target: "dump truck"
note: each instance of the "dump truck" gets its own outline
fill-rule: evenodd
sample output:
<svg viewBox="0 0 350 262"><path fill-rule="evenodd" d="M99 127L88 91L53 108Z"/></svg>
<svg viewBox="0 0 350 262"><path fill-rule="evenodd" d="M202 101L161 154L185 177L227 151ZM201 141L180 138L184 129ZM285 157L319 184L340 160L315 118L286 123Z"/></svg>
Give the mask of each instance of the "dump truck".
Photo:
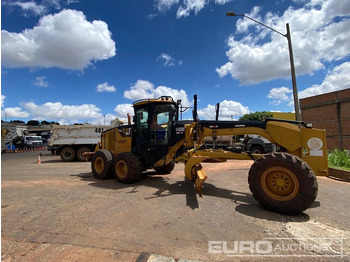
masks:
<svg viewBox="0 0 350 262"><path fill-rule="evenodd" d="M173 170L175 163L183 162L185 177L192 182L199 195L202 196L202 186L208 177L200 163L219 163L233 159L246 160L251 159L255 160L248 173L248 184L254 198L266 209L281 213L290 214L300 213L310 207L316 198L318 191L316 175L328 175L328 170L325 131L313 128L307 123L274 119L267 119L263 121L234 121L200 120L197 114L197 95L194 99L193 120L179 121L179 110L182 101L174 101L172 97L164 96L157 99L147 99L139 100L133 103L135 116L132 124L130 117L128 124L107 130L102 132L100 141L92 155L91 169L95 179L104 179L114 177L122 183L133 183L139 180L142 172L148 169L153 169L160 174L169 174ZM278 147L280 151L267 154L254 154L248 151L239 153L231 152L220 149L201 149L205 137L230 136L244 135L245 134L255 134L266 138Z"/></svg>
<svg viewBox="0 0 350 262"><path fill-rule="evenodd" d="M85 152L90 152L94 150L101 137L101 133L106 130L112 128L112 125L91 125L86 124L82 125L53 125L51 132L51 136L49 140L48 146L48 150L53 154L61 155L60 156L63 162L70 162L76 160L81 161L85 161L88 159L82 155Z"/></svg>

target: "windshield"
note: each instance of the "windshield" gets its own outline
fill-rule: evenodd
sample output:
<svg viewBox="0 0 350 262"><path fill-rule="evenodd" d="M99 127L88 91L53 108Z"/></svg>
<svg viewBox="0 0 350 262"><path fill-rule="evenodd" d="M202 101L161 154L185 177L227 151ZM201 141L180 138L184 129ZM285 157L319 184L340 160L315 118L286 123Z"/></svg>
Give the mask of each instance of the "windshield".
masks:
<svg viewBox="0 0 350 262"><path fill-rule="evenodd" d="M26 140L35 141L40 141L41 139L41 137L26 137Z"/></svg>

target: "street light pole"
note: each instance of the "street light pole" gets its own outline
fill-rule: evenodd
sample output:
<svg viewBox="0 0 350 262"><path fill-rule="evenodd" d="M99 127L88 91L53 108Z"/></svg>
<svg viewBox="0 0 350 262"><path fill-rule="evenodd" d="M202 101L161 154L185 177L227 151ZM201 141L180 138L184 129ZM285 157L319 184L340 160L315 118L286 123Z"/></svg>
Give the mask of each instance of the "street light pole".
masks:
<svg viewBox="0 0 350 262"><path fill-rule="evenodd" d="M286 24L286 28L287 32L288 33L284 34L260 22L244 14L237 14L231 11L226 13L227 16L242 16L251 20L275 32L287 38L288 42L290 60L291 72L293 90L293 94L295 111L296 120L301 122L301 117L299 109L299 103L297 87L295 70L294 63L293 52L292 47L291 36L290 32L289 23Z"/></svg>
<svg viewBox="0 0 350 262"><path fill-rule="evenodd" d="M292 47L291 36L290 32L289 23L288 24L287 22L286 27L287 32L286 37L288 41L289 52L291 69L292 80L293 92L294 101L295 111L296 120L299 121L301 121L301 117L299 107L299 101L297 87L295 70L294 63L293 52Z"/></svg>

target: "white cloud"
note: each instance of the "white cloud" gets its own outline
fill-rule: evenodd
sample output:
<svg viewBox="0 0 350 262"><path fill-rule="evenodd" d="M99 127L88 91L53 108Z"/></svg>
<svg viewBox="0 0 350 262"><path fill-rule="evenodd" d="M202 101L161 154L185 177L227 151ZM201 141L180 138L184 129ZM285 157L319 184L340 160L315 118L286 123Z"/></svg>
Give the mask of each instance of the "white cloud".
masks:
<svg viewBox="0 0 350 262"><path fill-rule="evenodd" d="M164 53L160 55L157 59L157 61L163 60L164 62L163 66L166 67L174 66L175 65L174 60L175 62L174 57L173 59L170 55L166 54L164 54Z"/></svg>
<svg viewBox="0 0 350 262"><path fill-rule="evenodd" d="M173 6L179 3L179 0L155 0L155 5L158 10L158 11L162 12L162 13L167 11L173 7L171 6Z"/></svg>
<svg viewBox="0 0 350 262"><path fill-rule="evenodd" d="M5 103L6 96L5 96L1 94L1 107L4 107L4 103Z"/></svg>
<svg viewBox="0 0 350 262"><path fill-rule="evenodd" d="M110 125L113 120L115 120L116 116L112 114L104 114L106 115L102 115L101 118L96 118L89 121L90 124L95 125Z"/></svg>
<svg viewBox="0 0 350 262"><path fill-rule="evenodd" d="M235 101L229 100L225 100L220 103L219 119L222 120L228 120L237 119L239 115L240 116L250 113L250 112L249 108L244 106L240 103ZM213 105L209 104L206 108L198 110L198 114L201 119L203 119L214 120L216 115L215 105Z"/></svg>
<svg viewBox="0 0 350 262"><path fill-rule="evenodd" d="M13 1L9 0L7 1L3 1L2 4L5 7L14 8L18 7L23 13L24 16L34 15L35 16L40 16L45 14L48 13L51 8L55 8L55 9L59 10L70 4L80 2L77 0L44 0L39 4L34 1Z"/></svg>
<svg viewBox="0 0 350 262"><path fill-rule="evenodd" d="M299 93L299 99L303 98L317 95L336 91L350 88L350 62L346 62L336 67L331 71L329 72L322 83L323 84L311 86L300 92Z"/></svg>
<svg viewBox="0 0 350 262"><path fill-rule="evenodd" d="M2 111L2 117L9 118L25 118L29 117L29 113L25 111L22 111L22 108L18 107L11 107L7 108L4 108Z"/></svg>
<svg viewBox="0 0 350 262"><path fill-rule="evenodd" d="M71 69L82 70L98 60L103 60L114 56L116 52L115 43L111 38L111 33L108 29L108 25L104 22L95 20L91 22L87 21L85 16L82 12L74 10L64 10L56 14L44 16L40 19L39 24L32 29L27 29L20 33L12 33L5 30L1 30L2 42L2 62L4 66L9 68L26 67L42 67L46 68L57 67L64 69Z"/></svg>
<svg viewBox="0 0 350 262"><path fill-rule="evenodd" d="M273 100L271 103L274 105L278 105L282 103L283 102L288 102L290 99L290 94L293 92L292 89L290 89L286 87L282 87L278 88L272 88L269 92L267 96L268 98Z"/></svg>
<svg viewBox="0 0 350 262"><path fill-rule="evenodd" d="M223 5L227 3L233 1L231 0L215 0L215 3L221 5Z"/></svg>
<svg viewBox="0 0 350 262"><path fill-rule="evenodd" d="M163 54L160 55L157 59L157 61L161 61L164 62L163 65L165 67L169 67L177 65L175 64L179 65L182 65L183 63L183 61L182 60L176 61L175 58L174 58L168 54L163 53Z"/></svg>
<svg viewBox="0 0 350 262"><path fill-rule="evenodd" d="M84 121L90 119L95 119L102 118L101 109L96 106L92 104L74 105L64 105L60 102L48 102L42 105L38 105L33 102L28 102L26 103L22 103L22 107L29 112L32 117L39 120L52 120L60 119L60 121L77 122L80 120Z"/></svg>
<svg viewBox="0 0 350 262"><path fill-rule="evenodd" d="M196 15L200 10L204 8L208 1L209 0L184 0L182 5L178 8L177 13L177 18L188 17L190 14L193 10Z"/></svg>
<svg viewBox="0 0 350 262"><path fill-rule="evenodd" d="M38 78L37 76L33 84L36 86L43 87L48 87L49 85L50 84L46 81L46 77L44 76L39 76Z"/></svg>
<svg viewBox="0 0 350 262"><path fill-rule="evenodd" d="M260 7L253 8L250 15L254 18L282 33L286 32L286 23L290 24L296 72L298 75L311 74L315 71L324 68L324 62L328 62L337 61L344 58L350 54L350 21L349 17L350 9L349 4L341 4L342 8L339 8L334 0L327 0L322 2L316 1L299 9L288 8L282 15L269 12L263 18L259 17ZM237 33L247 34L238 41L236 37L230 36L228 40L228 44L229 50L225 53L229 60L227 63L216 69L220 77L230 75L235 79L239 80L242 85L253 84L279 78L290 78L290 73L289 52L286 38L245 18L237 19ZM248 31L253 25L256 31L252 33Z"/></svg>
<svg viewBox="0 0 350 262"><path fill-rule="evenodd" d="M97 92L115 92L117 90L113 85L109 85L106 81L105 83L101 84L98 85L96 89Z"/></svg>
<svg viewBox="0 0 350 262"><path fill-rule="evenodd" d="M314 85L303 90L298 92L299 99L322 94L341 90L350 88L350 62L346 62L336 67L329 72L323 81L320 85ZM285 87L275 88L271 89L267 97L274 100L270 103L274 105L279 105L282 103L287 103L289 107L294 107L294 99L292 90Z"/></svg>
<svg viewBox="0 0 350 262"><path fill-rule="evenodd" d="M121 120L125 122L127 122L127 115L129 112L130 116L132 116L134 115L134 111L133 106L132 104L120 104L116 106L114 110L115 111L117 115L115 116L117 117Z"/></svg>
<svg viewBox="0 0 350 262"><path fill-rule="evenodd" d="M6 1L3 3L6 7L6 5L14 7L18 7L26 14L32 14L38 16L43 14L47 12L47 7L41 4L37 4L36 2L32 1L23 2L17 1L11 2L13 1Z"/></svg>
<svg viewBox="0 0 350 262"><path fill-rule="evenodd" d="M205 7L207 4L213 0L182 0L182 2L177 11L177 18L179 18L188 17L193 11L197 16L197 13ZM180 0L154 0L155 4L155 6L159 12L164 13L169 10L174 6L180 4ZM214 3L219 5L223 5L229 2L234 1L232 0L215 0Z"/></svg>
<svg viewBox="0 0 350 262"><path fill-rule="evenodd" d="M135 100L150 98L158 98L161 96L172 96L175 101L180 100L182 101L182 105L185 106L189 106L190 102L186 93L184 90L179 90L164 86L159 86L155 88L153 84L151 82L144 80L138 80L134 85L130 87L130 90L124 92L124 97L128 99Z"/></svg>

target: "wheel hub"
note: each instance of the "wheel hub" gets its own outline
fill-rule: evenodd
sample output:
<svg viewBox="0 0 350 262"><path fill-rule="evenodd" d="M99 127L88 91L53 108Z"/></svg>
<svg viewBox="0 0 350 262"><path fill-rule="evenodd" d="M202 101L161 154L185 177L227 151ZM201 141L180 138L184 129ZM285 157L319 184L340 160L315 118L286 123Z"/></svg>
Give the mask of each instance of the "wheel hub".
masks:
<svg viewBox="0 0 350 262"><path fill-rule="evenodd" d="M125 178L127 176L128 170L127 164L122 160L118 161L116 168L116 171L119 178Z"/></svg>
<svg viewBox="0 0 350 262"><path fill-rule="evenodd" d="M104 162L102 158L101 157L97 157L95 160L95 168L96 172L100 174L101 173L103 172L104 168Z"/></svg>
<svg viewBox="0 0 350 262"><path fill-rule="evenodd" d="M298 179L293 172L285 168L281 167L273 167L266 170L263 174L261 180L262 188L268 196L276 200L281 201L287 201L293 199L297 194L299 190L299 184Z"/></svg>

